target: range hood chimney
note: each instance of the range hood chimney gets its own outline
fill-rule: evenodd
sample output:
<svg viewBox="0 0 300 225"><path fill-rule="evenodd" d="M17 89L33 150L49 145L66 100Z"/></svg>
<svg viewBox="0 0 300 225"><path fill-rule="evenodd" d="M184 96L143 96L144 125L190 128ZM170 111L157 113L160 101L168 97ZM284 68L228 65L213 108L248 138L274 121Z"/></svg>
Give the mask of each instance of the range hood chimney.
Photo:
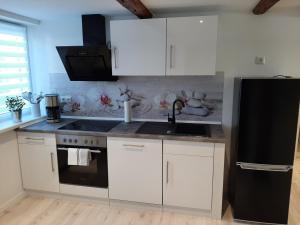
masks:
<svg viewBox="0 0 300 225"><path fill-rule="evenodd" d="M84 46L105 46L106 44L106 32L105 17L99 14L95 14L91 15L82 15L82 22L83 42Z"/></svg>
<svg viewBox="0 0 300 225"><path fill-rule="evenodd" d="M116 81L119 77L112 76L111 61L111 53L110 49L106 46L106 36L105 17L99 14L93 14L91 15L82 15L83 46L58 46L56 47L64 66L71 81Z"/></svg>

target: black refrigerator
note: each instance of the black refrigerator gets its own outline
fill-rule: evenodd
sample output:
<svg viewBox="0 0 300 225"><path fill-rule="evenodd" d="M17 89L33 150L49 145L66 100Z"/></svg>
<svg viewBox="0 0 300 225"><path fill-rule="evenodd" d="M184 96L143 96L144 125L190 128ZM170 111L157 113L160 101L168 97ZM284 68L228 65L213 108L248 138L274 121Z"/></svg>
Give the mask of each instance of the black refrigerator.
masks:
<svg viewBox="0 0 300 225"><path fill-rule="evenodd" d="M299 106L300 86L300 79L269 78L236 78L234 84L233 116L232 121L231 157L230 178L230 200L233 211L234 220L278 224L288 224L288 217L292 174L297 136Z"/></svg>

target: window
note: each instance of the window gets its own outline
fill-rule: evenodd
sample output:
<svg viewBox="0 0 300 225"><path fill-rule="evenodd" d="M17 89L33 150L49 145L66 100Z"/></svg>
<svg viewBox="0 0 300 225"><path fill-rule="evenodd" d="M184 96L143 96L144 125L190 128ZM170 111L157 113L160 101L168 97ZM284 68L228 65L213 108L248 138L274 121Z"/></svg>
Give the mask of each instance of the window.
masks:
<svg viewBox="0 0 300 225"><path fill-rule="evenodd" d="M9 112L6 108L5 102L6 96L21 96L22 92L30 90L30 83L29 74L30 74L28 57L27 42L26 27L18 25L8 23L0 21L0 115Z"/></svg>

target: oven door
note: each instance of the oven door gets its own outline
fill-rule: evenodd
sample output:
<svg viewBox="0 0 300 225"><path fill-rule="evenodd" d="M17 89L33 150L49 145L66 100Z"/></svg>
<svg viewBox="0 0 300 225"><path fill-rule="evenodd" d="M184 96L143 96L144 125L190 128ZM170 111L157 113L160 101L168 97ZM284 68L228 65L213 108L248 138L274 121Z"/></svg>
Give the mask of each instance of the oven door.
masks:
<svg viewBox="0 0 300 225"><path fill-rule="evenodd" d="M58 145L57 148L57 153L59 172L59 179L60 183L84 186L95 187L108 188L107 150L106 148L89 148L91 153L91 160L88 166L68 165L68 146ZM80 147L76 146L76 148L88 148L86 147Z"/></svg>

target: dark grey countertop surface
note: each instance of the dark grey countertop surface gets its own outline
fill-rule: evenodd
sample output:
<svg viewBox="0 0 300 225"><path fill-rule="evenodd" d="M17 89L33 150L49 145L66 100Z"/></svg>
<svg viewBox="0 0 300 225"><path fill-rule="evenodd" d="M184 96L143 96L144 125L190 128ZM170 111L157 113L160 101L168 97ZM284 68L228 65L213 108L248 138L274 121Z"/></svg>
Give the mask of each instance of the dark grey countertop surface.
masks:
<svg viewBox="0 0 300 225"><path fill-rule="evenodd" d="M69 123L76 121L78 119L67 119L63 118L60 123L49 123L45 120L28 126L17 129L17 131L28 132L36 132L51 133L64 134L85 135L102 136L104 135L110 137L119 137L136 138L155 139L172 140L185 141L208 142L221 143L225 143L225 138L223 130L221 125L209 124L210 131L210 137L190 135L172 135L142 134L136 133L139 128L145 123L143 122L136 122L126 123L122 122L117 125L107 132L94 132L75 130L76 131L63 130L59 130L59 128Z"/></svg>

